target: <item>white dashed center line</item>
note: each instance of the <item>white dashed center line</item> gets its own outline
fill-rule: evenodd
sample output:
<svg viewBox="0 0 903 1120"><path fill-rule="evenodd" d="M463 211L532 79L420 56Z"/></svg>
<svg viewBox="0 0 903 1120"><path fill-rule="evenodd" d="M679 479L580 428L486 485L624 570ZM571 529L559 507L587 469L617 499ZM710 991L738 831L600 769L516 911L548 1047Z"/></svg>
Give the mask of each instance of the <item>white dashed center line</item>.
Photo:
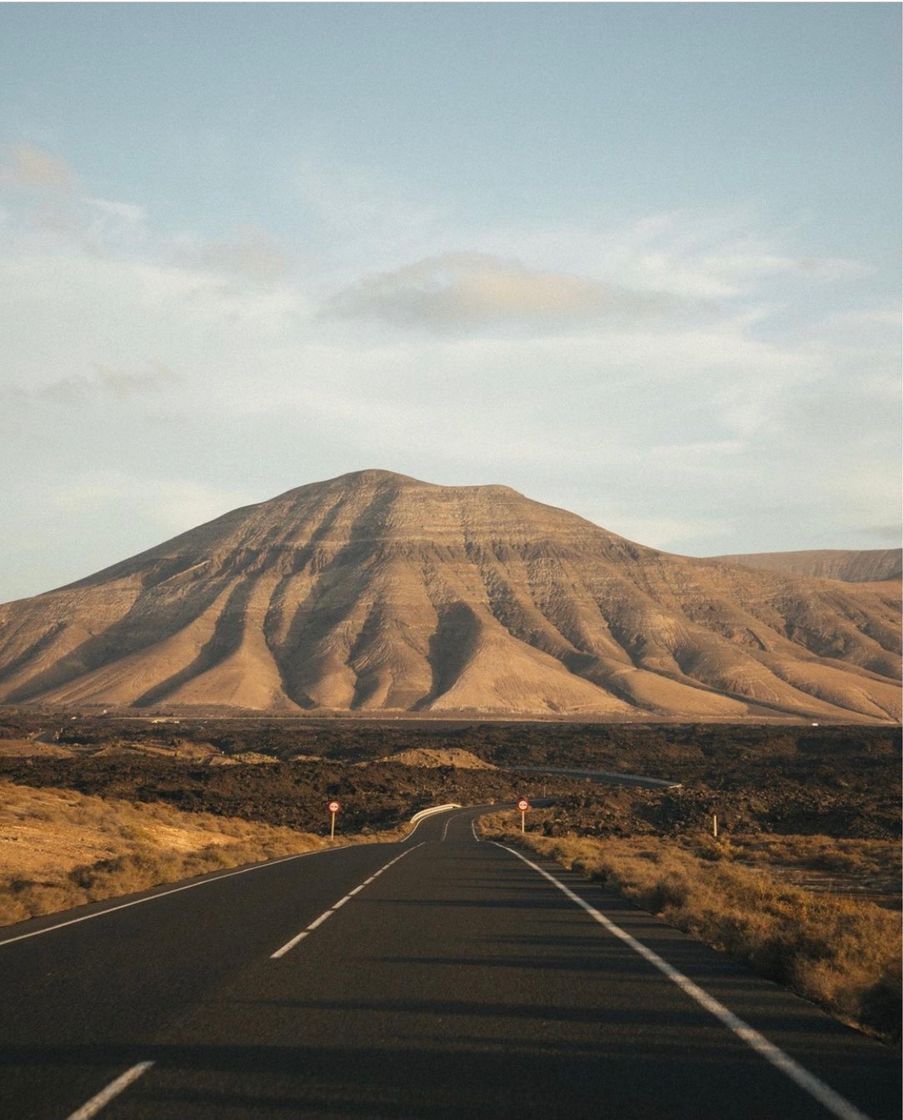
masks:
<svg viewBox="0 0 903 1120"><path fill-rule="evenodd" d="M325 922L334 912L331 908L322 914L307 926L306 932L312 932Z"/></svg>
<svg viewBox="0 0 903 1120"><path fill-rule="evenodd" d="M324 923L342 906L349 902L351 898L373 882L378 877L410 852L421 846L422 843L405 850L340 899L315 919L302 931L273 953L270 959L278 959L284 956L311 932L315 930Z"/></svg>
<svg viewBox="0 0 903 1120"><path fill-rule="evenodd" d="M153 1066L154 1061L144 1061L135 1065L123 1073L69 1116L66 1120L90 1120ZM339 909L398 861L423 844L419 844L405 850L336 902L284 945L271 955L271 959L278 959L287 953L321 925ZM258 869L251 868L228 873L222 877ZM189 884L174 890L184 890L202 884ZM135 905L140 902L153 900L148 898L124 905ZM23 936L35 936L48 930ZM166 891L155 897L176 892ZM87 916L76 921L84 920L98 915ZM125 907L113 907L109 912ZM65 921L59 925L72 924ZM12 937L9 941L20 940ZM283 857L289 859L298 857Z"/></svg>
<svg viewBox="0 0 903 1120"><path fill-rule="evenodd" d="M66 1120L89 1120L100 1112L105 1106L154 1065L154 1061L145 1061L135 1065L121 1075L69 1116Z"/></svg>

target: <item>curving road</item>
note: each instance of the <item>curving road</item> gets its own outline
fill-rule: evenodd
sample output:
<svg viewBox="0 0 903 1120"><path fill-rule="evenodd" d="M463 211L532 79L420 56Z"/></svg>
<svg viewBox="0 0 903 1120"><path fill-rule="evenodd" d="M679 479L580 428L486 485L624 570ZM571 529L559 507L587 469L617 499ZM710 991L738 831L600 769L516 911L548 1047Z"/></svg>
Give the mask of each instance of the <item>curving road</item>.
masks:
<svg viewBox="0 0 903 1120"><path fill-rule="evenodd" d="M215 1120L317 1117L611 1117L620 1120L806 1120L818 1118L897 1120L901 1112L898 1055L837 1024L812 1006L561 868L475 838L471 824L481 809L466 809L426 819L402 844L357 846L279 861L11 927L0 934L0 1116L14 1120Z"/></svg>

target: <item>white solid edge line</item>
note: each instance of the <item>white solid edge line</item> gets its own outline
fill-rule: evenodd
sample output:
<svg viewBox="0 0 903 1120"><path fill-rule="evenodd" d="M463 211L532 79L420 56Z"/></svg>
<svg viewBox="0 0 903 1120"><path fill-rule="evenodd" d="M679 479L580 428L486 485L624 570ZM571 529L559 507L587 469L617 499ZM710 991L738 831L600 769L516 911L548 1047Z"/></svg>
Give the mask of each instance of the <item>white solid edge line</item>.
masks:
<svg viewBox="0 0 903 1120"><path fill-rule="evenodd" d="M66 1120L89 1120L93 1117L112 1100L121 1093L154 1065L154 1061L145 1061L135 1065L121 1075L69 1116Z"/></svg>
<svg viewBox="0 0 903 1120"><path fill-rule="evenodd" d="M582 908L607 930L645 959L756 1052L821 1104L839 1120L870 1120L867 1116L833 1089L811 1073L677 969L585 901L554 876L513 849L493 841L497 846L514 855L557 887L570 899Z"/></svg>
<svg viewBox="0 0 903 1120"><path fill-rule="evenodd" d="M307 926L303 931L270 955L270 959L279 959L287 953L304 938L307 934L320 926L337 910L372 881L380 874L411 852L422 846L425 841L404 851L351 891Z"/></svg>
<svg viewBox="0 0 903 1120"><path fill-rule="evenodd" d="M474 839L478 843L482 842L477 835L475 827L475 818L471 818L471 829Z"/></svg>
<svg viewBox="0 0 903 1120"><path fill-rule="evenodd" d="M202 886L228 878L267 868L288 861L347 849L352 845L344 845L339 847L295 854L206 878L197 882L185 884L125 903L110 907L100 911L54 924L39 930L0 940L0 947L51 932L64 927L94 919L128 908L156 900L170 895Z"/></svg>

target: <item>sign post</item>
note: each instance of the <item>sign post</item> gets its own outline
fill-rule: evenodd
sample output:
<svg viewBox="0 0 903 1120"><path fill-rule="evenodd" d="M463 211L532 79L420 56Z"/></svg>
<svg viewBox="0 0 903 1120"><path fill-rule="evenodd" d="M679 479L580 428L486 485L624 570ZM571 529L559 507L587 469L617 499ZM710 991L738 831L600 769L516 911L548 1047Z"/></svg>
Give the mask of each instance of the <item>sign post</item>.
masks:
<svg viewBox="0 0 903 1120"><path fill-rule="evenodd" d="M330 815L330 839L334 839L335 831L335 823L336 815L340 809L340 803L336 800L331 800L328 804L328 808Z"/></svg>
<svg viewBox="0 0 903 1120"><path fill-rule="evenodd" d="M530 807L529 802L524 798L520 798L517 803L517 807L521 813L521 828L523 834L525 831L525 815Z"/></svg>

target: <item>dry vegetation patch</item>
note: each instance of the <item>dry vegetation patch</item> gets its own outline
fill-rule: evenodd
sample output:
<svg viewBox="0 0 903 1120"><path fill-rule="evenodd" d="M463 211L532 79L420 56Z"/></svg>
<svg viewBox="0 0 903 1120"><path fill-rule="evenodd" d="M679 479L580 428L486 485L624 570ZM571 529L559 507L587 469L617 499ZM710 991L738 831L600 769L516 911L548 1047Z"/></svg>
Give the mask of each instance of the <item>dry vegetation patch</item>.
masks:
<svg viewBox="0 0 903 1120"><path fill-rule="evenodd" d="M74 756L73 750L55 743L45 743L38 739L8 738L0 738L0 758L20 758L37 757L66 758Z"/></svg>
<svg viewBox="0 0 903 1120"><path fill-rule="evenodd" d="M600 839L574 836L546 837L533 832L522 836L512 813L502 813L481 820L484 834L516 840L566 866L608 884L664 920L753 967L758 972L789 987L826 1008L838 1018L889 1041L900 1037L901 942L899 917L873 903L800 889L777 879L764 870L740 865L714 840L702 835L679 842L654 835Z"/></svg>
<svg viewBox="0 0 903 1120"><path fill-rule="evenodd" d="M71 790L36 789L0 781L0 925L212 871L329 846L322 838L292 829L202 813L183 813L159 803L139 803L84 795Z"/></svg>
<svg viewBox="0 0 903 1120"><path fill-rule="evenodd" d="M903 851L898 841L834 837L821 835L805 836L761 833L750 835L743 834L725 838L720 848L732 859L751 867L763 869L782 881L843 895L866 896L871 901L899 910Z"/></svg>
<svg viewBox="0 0 903 1120"><path fill-rule="evenodd" d="M454 747L445 749L413 748L387 756L377 761L425 768L448 767L471 770L496 770L495 766L467 750Z"/></svg>

